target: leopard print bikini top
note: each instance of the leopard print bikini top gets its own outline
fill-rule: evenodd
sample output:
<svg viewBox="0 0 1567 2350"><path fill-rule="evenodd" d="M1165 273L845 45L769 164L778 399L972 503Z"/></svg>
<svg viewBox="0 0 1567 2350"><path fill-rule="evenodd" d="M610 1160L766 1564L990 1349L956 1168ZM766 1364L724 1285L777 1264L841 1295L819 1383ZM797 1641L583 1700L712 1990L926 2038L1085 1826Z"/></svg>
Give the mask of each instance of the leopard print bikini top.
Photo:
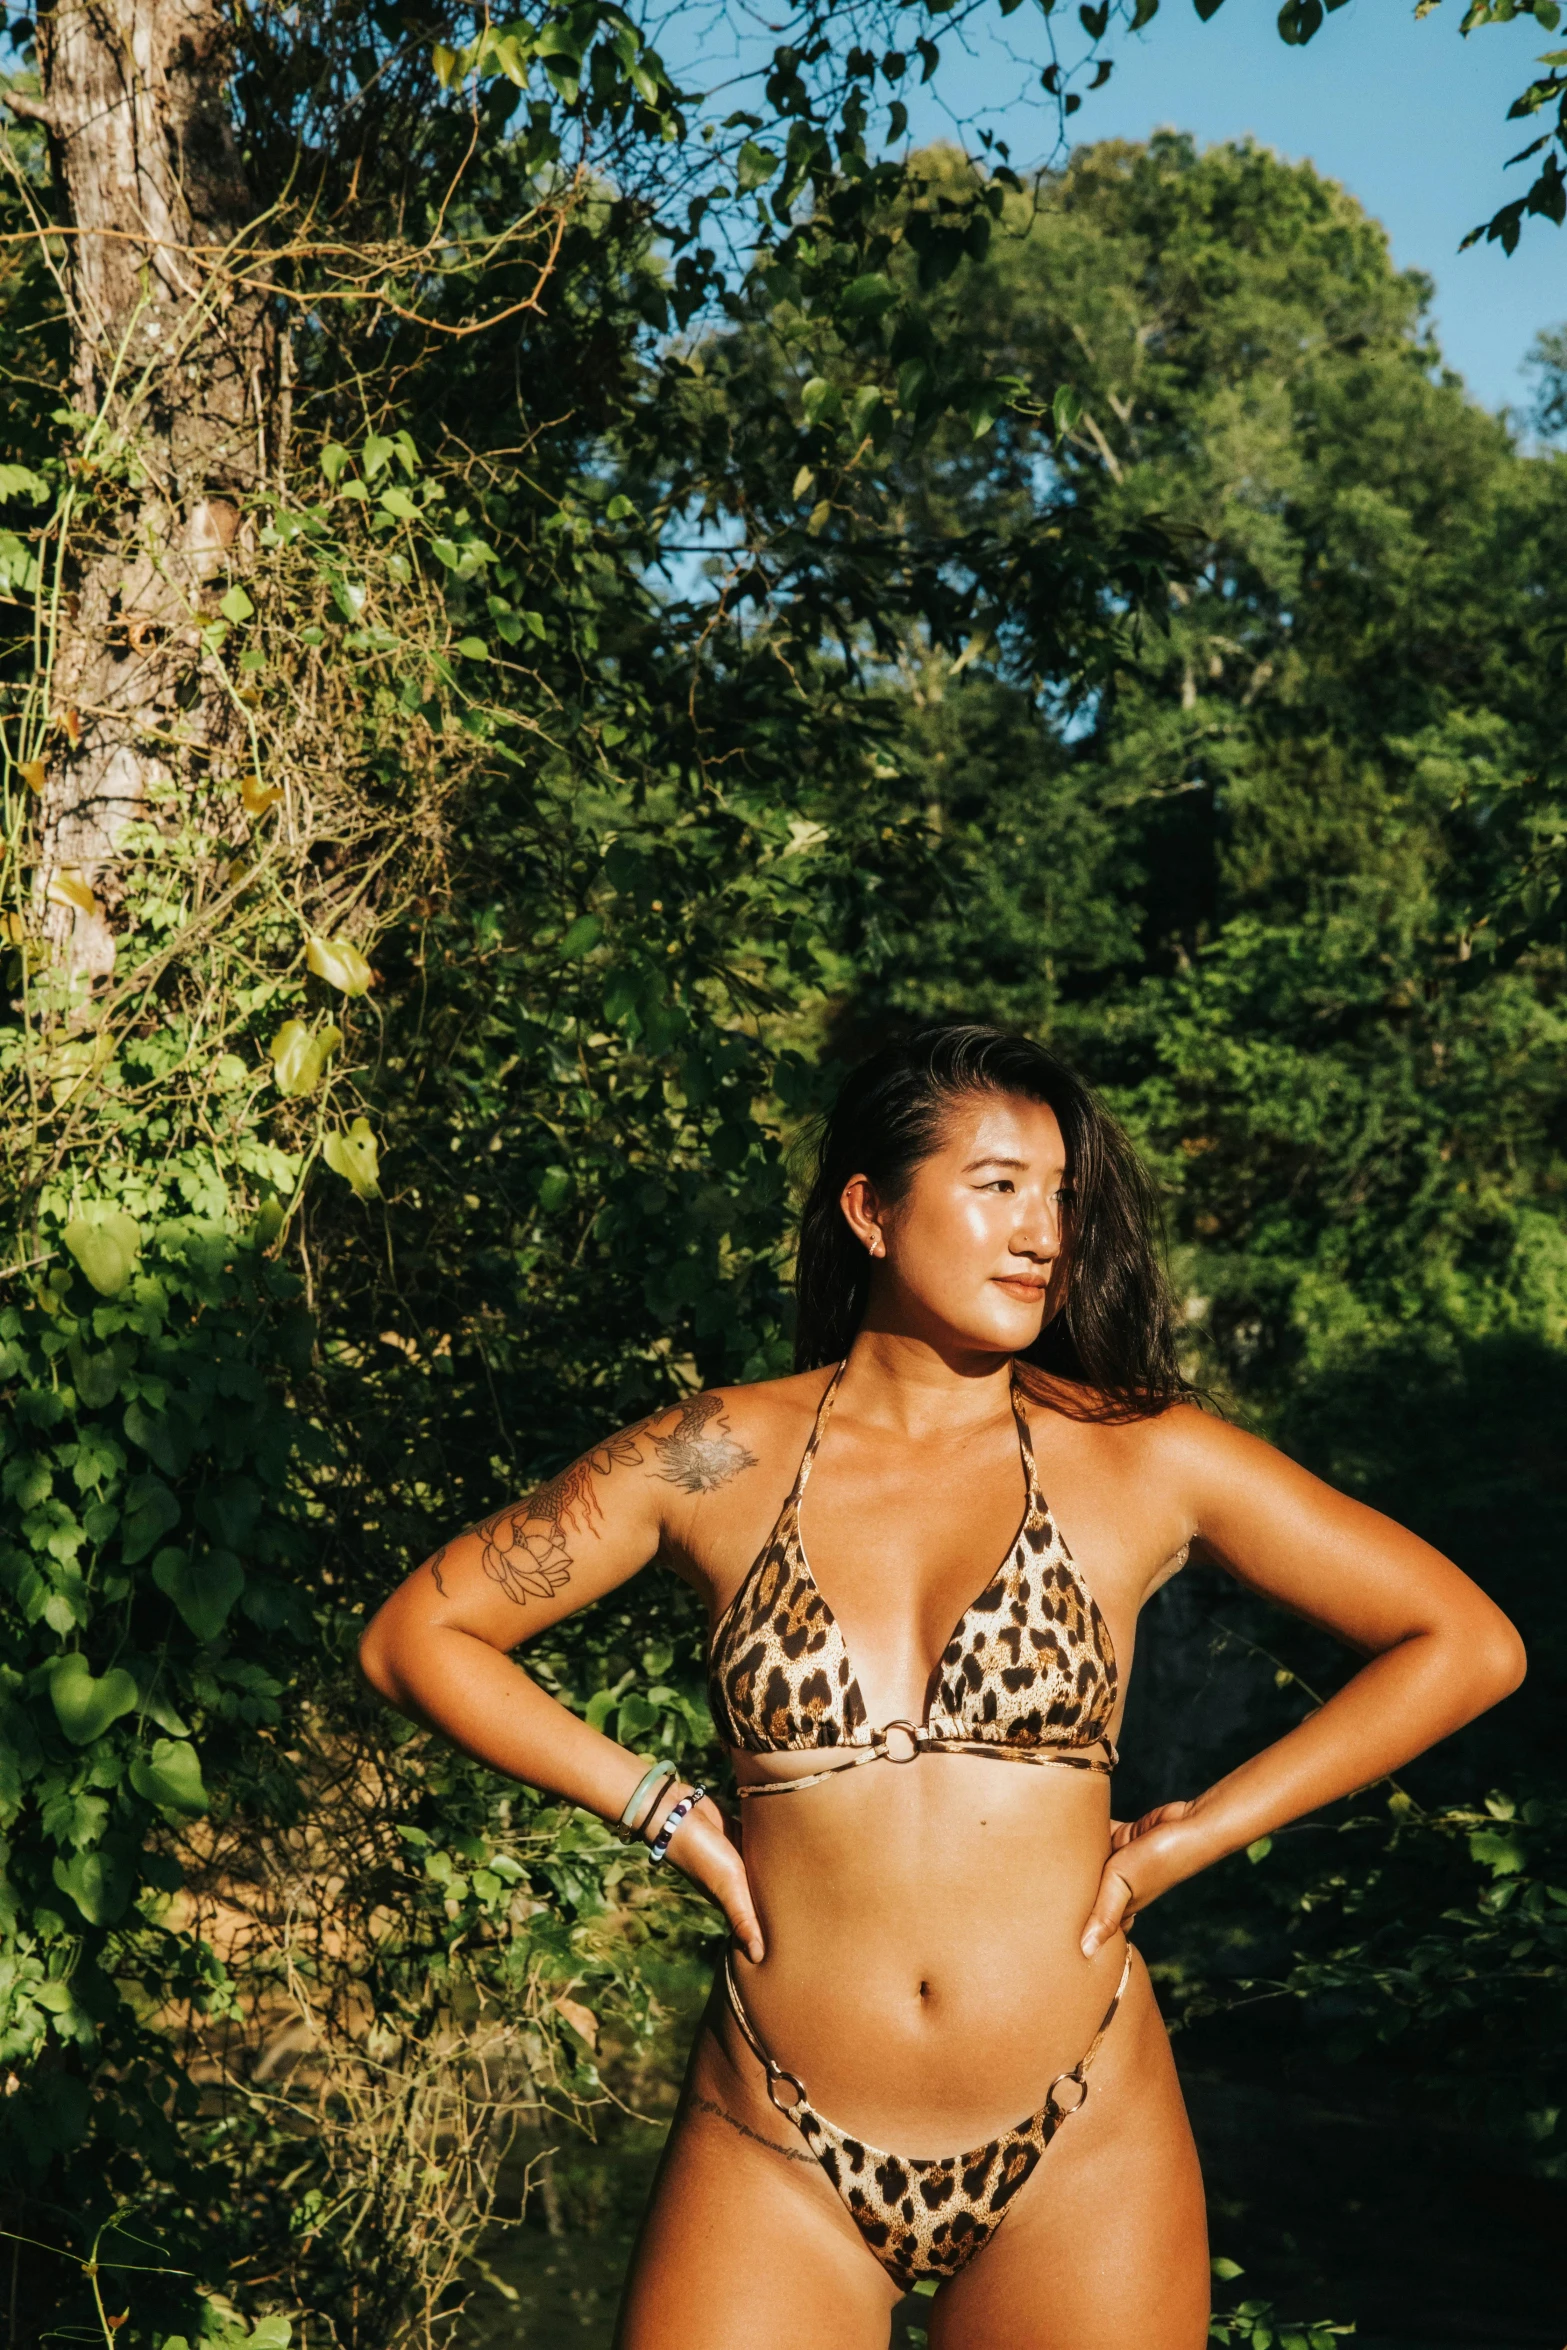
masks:
<svg viewBox="0 0 1567 2350"><path fill-rule="evenodd" d="M708 1664L709 1701L719 1735L734 1750L756 1753L849 1748L835 1765L802 1776L739 1787L742 1798L796 1792L862 1763L913 1761L922 1751L959 1752L1108 1773L1118 1758L1108 1733L1119 1683L1113 1647L1101 1613L1082 1582L1040 1490L1024 1403L1014 1375L1011 1394L1026 1482L1026 1506L1015 1541L996 1573L960 1618L930 1678L924 1720L871 1727L841 1629L813 1577L800 1533L800 1505L845 1367L841 1363L825 1390L796 1478L768 1540L713 1631Z"/></svg>

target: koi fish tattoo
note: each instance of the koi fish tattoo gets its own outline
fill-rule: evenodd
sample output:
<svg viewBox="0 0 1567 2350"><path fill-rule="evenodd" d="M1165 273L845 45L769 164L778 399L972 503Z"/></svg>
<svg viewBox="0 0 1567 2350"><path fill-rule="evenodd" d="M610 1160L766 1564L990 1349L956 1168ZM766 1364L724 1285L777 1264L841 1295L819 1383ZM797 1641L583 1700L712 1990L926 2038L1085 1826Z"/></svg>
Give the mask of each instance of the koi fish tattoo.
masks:
<svg viewBox="0 0 1567 2350"><path fill-rule="evenodd" d="M552 1597L569 1582L574 1562L568 1537L602 1517L594 1482L618 1468L639 1467L648 1459L643 1443L650 1445L659 1479L692 1494L709 1494L757 1461L732 1434L721 1397L706 1392L651 1416L595 1447L525 1498L465 1531L482 1540L481 1564L486 1575L516 1604ZM427 1562L438 1590L447 1595L441 1569L453 1545L447 1542Z"/></svg>

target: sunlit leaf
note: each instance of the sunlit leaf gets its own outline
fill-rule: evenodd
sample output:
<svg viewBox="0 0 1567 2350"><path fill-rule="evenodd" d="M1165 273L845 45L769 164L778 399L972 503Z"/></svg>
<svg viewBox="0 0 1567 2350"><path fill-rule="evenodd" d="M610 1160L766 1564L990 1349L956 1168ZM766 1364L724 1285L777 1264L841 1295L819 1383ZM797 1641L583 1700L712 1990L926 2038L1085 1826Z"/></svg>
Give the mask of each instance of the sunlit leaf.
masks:
<svg viewBox="0 0 1567 2350"><path fill-rule="evenodd" d="M379 1197L379 1157L378 1144L367 1119L359 1115L350 1126L326 1136L323 1146L323 1155L330 1169L349 1183L358 1197L367 1200Z"/></svg>
<svg viewBox="0 0 1567 2350"><path fill-rule="evenodd" d="M281 786L266 783L260 776L252 772L245 775L241 780L240 793L242 804L247 814L254 818L262 817L274 806L281 803L286 796Z"/></svg>
<svg viewBox="0 0 1567 2350"><path fill-rule="evenodd" d="M76 868L62 867L54 873L49 882L46 893L49 902L72 909L90 917L98 913L99 905L91 885Z"/></svg>
<svg viewBox="0 0 1567 2350"><path fill-rule="evenodd" d="M206 1813L209 1803L196 1750L188 1741L164 1738L155 1742L149 1755L137 1755L130 1767L131 1785L145 1800L192 1817Z"/></svg>
<svg viewBox="0 0 1567 2350"><path fill-rule="evenodd" d="M50 1677L49 1690L55 1714L66 1737L78 1745L88 1745L137 1704L137 1684L130 1673L116 1666L97 1679L92 1674L86 1658L78 1652L63 1656Z"/></svg>
<svg viewBox="0 0 1567 2350"><path fill-rule="evenodd" d="M129 1866L121 1855L95 1851L76 1851L68 1859L56 1858L52 1866L53 1883L70 1897L88 1923L99 1927L113 1924L127 1908L132 1887Z"/></svg>
<svg viewBox="0 0 1567 2350"><path fill-rule="evenodd" d="M306 957L308 968L346 996L355 997L365 994L373 982L373 971L359 948L345 940L328 941L313 933L307 940Z"/></svg>
<svg viewBox="0 0 1567 2350"><path fill-rule="evenodd" d="M551 2004L577 2035L591 2048L596 2050L598 2035L598 2019L589 2008L562 1993Z"/></svg>
<svg viewBox="0 0 1567 2350"><path fill-rule="evenodd" d="M313 1030L297 1018L283 1024L272 1039L269 1047L278 1089L290 1098L303 1098L313 1092L320 1081L329 1059L342 1044L342 1033L334 1024Z"/></svg>
<svg viewBox="0 0 1567 2350"><path fill-rule="evenodd" d="M64 1244L94 1288L105 1296L116 1296L128 1282L142 1246L142 1231L134 1219L122 1211L115 1211L93 1221L78 1217L67 1224L61 1236Z"/></svg>

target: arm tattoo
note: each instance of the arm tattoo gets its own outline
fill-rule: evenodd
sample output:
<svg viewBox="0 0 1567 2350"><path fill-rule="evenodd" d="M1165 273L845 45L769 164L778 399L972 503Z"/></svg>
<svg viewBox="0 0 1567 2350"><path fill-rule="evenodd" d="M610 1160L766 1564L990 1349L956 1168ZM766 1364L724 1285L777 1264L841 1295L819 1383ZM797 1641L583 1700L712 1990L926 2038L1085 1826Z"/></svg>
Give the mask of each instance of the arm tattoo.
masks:
<svg viewBox="0 0 1567 2350"><path fill-rule="evenodd" d="M530 1596L548 1600L569 1582L574 1562L567 1536L602 1517L593 1481L617 1468L644 1464L643 1438L651 1443L660 1479L698 1496L715 1490L757 1460L731 1433L720 1397L705 1393L631 1426L588 1452L530 1495L467 1530L482 1541L481 1563L485 1573L514 1603L524 1606ZM428 1562L437 1590L447 1595L441 1570L452 1544L442 1546ZM673 1416L674 1426L658 1432Z"/></svg>
<svg viewBox="0 0 1567 2350"><path fill-rule="evenodd" d="M678 1485L688 1493L701 1494L715 1490L740 1471L757 1464L754 1456L731 1435L720 1397L704 1392L681 1407L675 1428L667 1435L654 1435L652 1441L661 1464L659 1473L663 1481Z"/></svg>

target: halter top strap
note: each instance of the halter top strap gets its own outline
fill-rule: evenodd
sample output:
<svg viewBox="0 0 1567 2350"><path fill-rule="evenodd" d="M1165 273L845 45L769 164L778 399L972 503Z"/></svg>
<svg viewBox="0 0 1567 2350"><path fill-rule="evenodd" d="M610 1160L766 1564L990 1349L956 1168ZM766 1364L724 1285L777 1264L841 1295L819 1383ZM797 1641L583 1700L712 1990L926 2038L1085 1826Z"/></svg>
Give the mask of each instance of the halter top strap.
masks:
<svg viewBox="0 0 1567 2350"><path fill-rule="evenodd" d="M1026 1408L1026 1397L1013 1362L1010 1379L1010 1399L1017 1428L1026 1484L1028 1517L1032 1522L1046 1513L1039 1483L1031 1430Z"/></svg>
<svg viewBox="0 0 1567 2350"><path fill-rule="evenodd" d="M810 1435L801 1458L790 1498L797 1504L805 1489L813 1463L823 1437L847 1364L846 1356L836 1368L821 1398Z"/></svg>

